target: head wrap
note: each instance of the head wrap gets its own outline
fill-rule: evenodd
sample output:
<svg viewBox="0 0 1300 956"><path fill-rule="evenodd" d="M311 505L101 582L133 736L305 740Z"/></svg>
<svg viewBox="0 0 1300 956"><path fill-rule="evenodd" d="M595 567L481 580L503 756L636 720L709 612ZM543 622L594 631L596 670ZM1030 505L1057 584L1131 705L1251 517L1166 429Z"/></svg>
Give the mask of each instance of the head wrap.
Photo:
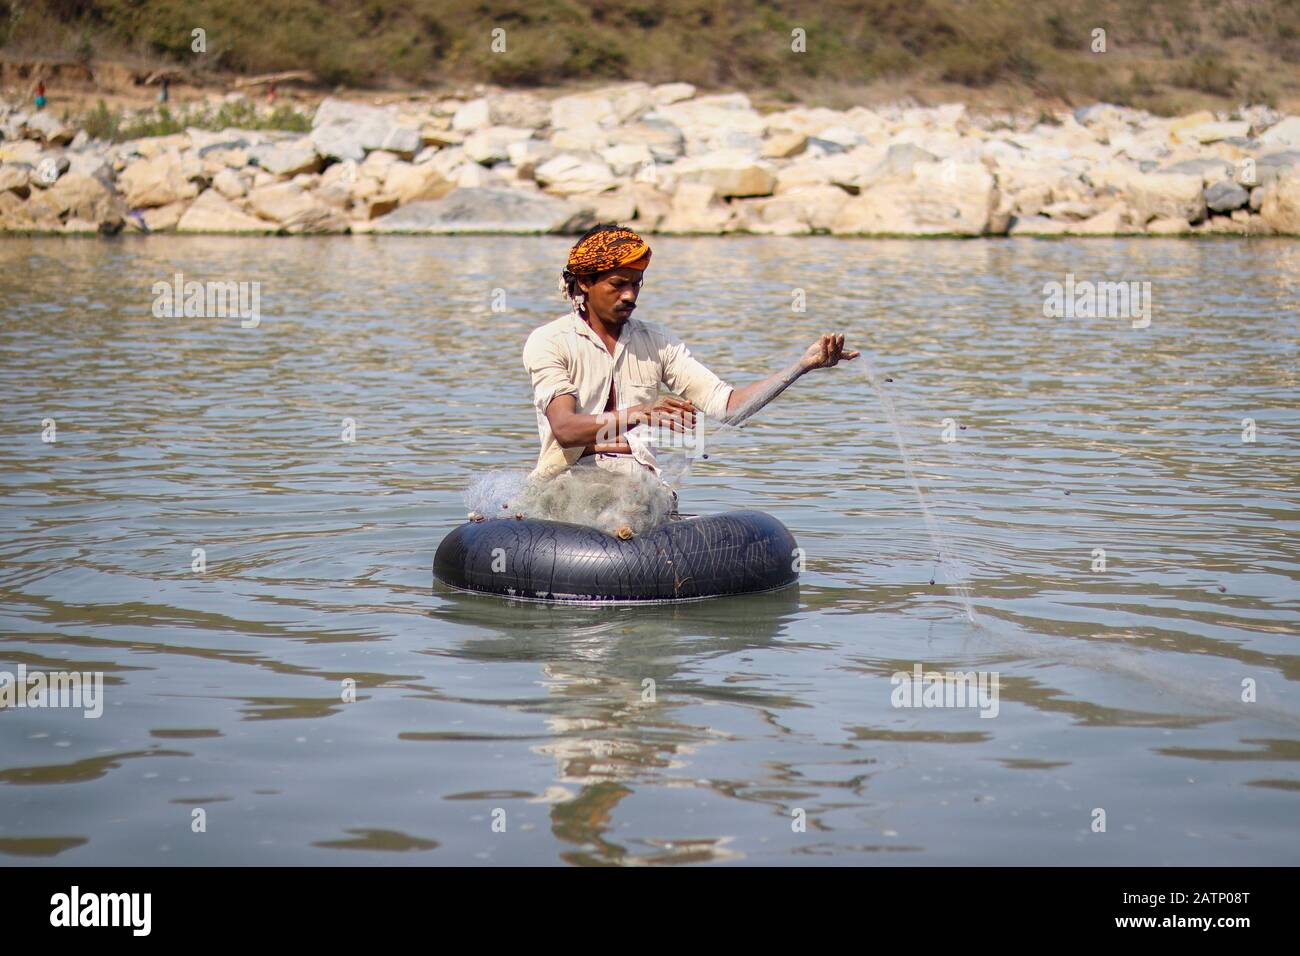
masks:
<svg viewBox="0 0 1300 956"><path fill-rule="evenodd" d="M622 267L644 270L648 265L651 255L650 249L643 239L630 229L620 228L597 232L581 240L571 249L566 266L567 271L576 276L586 276Z"/></svg>

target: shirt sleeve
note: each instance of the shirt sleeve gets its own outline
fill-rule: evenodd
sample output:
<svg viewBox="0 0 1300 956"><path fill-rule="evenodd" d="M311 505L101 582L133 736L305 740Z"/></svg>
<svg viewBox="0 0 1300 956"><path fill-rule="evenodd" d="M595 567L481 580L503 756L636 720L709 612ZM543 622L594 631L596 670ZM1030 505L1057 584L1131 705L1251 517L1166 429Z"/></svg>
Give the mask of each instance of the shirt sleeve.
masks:
<svg viewBox="0 0 1300 956"><path fill-rule="evenodd" d="M579 391L572 377L568 359L557 336L542 335L540 329L530 334L523 351L523 363L531 377L534 395L534 403L539 413L544 415L551 401L557 396L563 394L577 395Z"/></svg>
<svg viewBox="0 0 1300 956"><path fill-rule="evenodd" d="M670 390L689 401L707 415L718 420L725 419L729 397L734 389L695 358L682 340L669 331L661 327L657 330L661 336L662 380Z"/></svg>

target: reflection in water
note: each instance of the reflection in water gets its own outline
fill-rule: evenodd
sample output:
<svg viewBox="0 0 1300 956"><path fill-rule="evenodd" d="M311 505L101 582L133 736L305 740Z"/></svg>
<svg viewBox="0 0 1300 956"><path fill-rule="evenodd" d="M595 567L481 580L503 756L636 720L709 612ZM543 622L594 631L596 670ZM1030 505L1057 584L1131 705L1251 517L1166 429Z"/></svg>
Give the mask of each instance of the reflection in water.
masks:
<svg viewBox="0 0 1300 956"><path fill-rule="evenodd" d="M591 609L511 603L430 586L435 544L463 518L462 489L485 470L529 468L538 440L520 349L528 331L565 310L553 291L565 238L235 238L9 239L0 244L0 379L8 414L0 420L0 672L76 670L103 674L103 718L53 709L0 709L0 859L77 864L456 863L594 864L851 862L1152 864L1295 863L1300 619L1297 492L1300 243L1148 240L932 242L660 237L640 303L729 381L745 382L787 365L817 334L839 328L864 352L894 407L921 488L983 626L973 628L935 568L935 551L879 399L851 367L807 376L740 430L722 431L679 488L688 513L760 507L782 519L809 561L797 590L678 606ZM263 320L255 331L223 319L154 319L151 286L179 271L192 278L261 282ZM1151 328L1116 320L1044 318L1042 286L1066 276L1152 282ZM914 666L1000 674L1001 704L995 720L969 710L893 708L890 677ZM1101 838L1089 828L1094 807L1106 807L1113 832ZM792 289L805 290L808 312L790 311ZM509 312L493 312L494 289L506 289Z"/></svg>
<svg viewBox="0 0 1300 956"><path fill-rule="evenodd" d="M88 841L81 837L34 837L30 838L18 838L0 839L0 854L17 857L54 857L67 850L84 845Z"/></svg>
<svg viewBox="0 0 1300 956"><path fill-rule="evenodd" d="M368 829L352 828L347 831L353 838L328 841L317 841L313 845L321 848L363 850L373 850L391 852L402 852L432 850L438 847L438 842L413 837L399 832L379 829Z"/></svg>
<svg viewBox="0 0 1300 956"><path fill-rule="evenodd" d="M546 714L547 740L531 749L554 759L557 783L538 798L551 806L552 830L556 837L579 848L561 854L566 861L581 864L695 862L741 858L727 846L731 839L663 841L648 852L635 853L609 836L612 813L638 782L655 778L657 770L686 768L679 754L698 760L717 732L673 718L676 702L697 695L702 690L678 670L682 662L728 656L767 646L787 631L799 608L797 585L768 593L684 604L610 608L550 606L449 592L449 605L434 614L494 628L492 635L476 636L454 649L454 655L472 660L525 660L541 664L542 683L550 699L536 709ZM757 709L798 706L794 698L749 694L741 687L708 688L715 699Z"/></svg>

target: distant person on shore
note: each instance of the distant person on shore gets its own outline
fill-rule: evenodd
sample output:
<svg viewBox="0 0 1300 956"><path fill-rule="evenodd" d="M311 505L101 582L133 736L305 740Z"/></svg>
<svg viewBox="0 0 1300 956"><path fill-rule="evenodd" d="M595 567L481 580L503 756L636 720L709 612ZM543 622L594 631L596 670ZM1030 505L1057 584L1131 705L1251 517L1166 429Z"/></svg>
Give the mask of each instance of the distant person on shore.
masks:
<svg viewBox="0 0 1300 956"><path fill-rule="evenodd" d="M604 223L587 232L571 250L561 280L573 311L532 331L525 345L522 360L531 377L541 446L535 477L552 477L570 468L594 467L629 475L645 469L660 473L644 432L633 433L637 425L692 431L697 407L718 421L737 424L777 396L805 372L857 358L860 352L845 350L843 334L823 334L790 368L742 388L732 388L696 359L683 342L660 324L631 318L651 255L650 247L632 230ZM683 398L659 396L660 385Z"/></svg>
<svg viewBox="0 0 1300 956"><path fill-rule="evenodd" d="M35 90L35 105L38 110L45 108L47 103L46 96L46 88L43 81L39 81Z"/></svg>
<svg viewBox="0 0 1300 956"><path fill-rule="evenodd" d="M164 104L168 102L169 98L169 81L167 77L163 77L160 82L160 91L158 97L159 104Z"/></svg>

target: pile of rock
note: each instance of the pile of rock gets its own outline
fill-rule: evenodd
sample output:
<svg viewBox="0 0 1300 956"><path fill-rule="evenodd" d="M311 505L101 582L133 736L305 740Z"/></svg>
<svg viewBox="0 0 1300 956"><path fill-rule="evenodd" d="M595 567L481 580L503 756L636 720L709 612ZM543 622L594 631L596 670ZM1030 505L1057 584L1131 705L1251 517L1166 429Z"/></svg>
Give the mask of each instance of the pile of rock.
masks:
<svg viewBox="0 0 1300 956"><path fill-rule="evenodd" d="M382 108L329 98L318 107L310 133L199 129L115 145L95 141L46 112L28 113L0 102L0 231L75 232L147 231L281 233L575 232L599 221L622 221L647 232L932 236L1184 234L1300 235L1300 118L1253 106L1223 118L1207 112L1171 119L1103 103L1051 118L969 114L964 106L838 110L799 107L761 114L743 93L699 96L690 84L627 84L550 99L523 91Z"/></svg>

